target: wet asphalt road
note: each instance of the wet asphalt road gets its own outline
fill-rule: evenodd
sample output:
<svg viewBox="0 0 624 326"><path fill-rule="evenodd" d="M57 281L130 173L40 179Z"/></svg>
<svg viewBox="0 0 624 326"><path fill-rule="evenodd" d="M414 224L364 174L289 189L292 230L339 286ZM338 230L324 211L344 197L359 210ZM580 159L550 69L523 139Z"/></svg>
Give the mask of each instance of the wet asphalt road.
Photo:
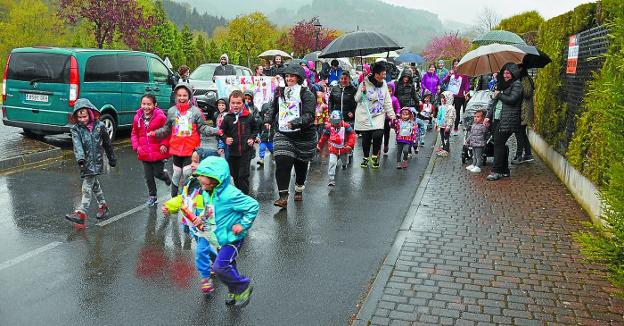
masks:
<svg viewBox="0 0 624 326"><path fill-rule="evenodd" d="M327 188L326 163L312 163L303 203L290 203L287 211L280 211L271 204L276 197L272 163L259 171L252 165L252 193L260 201L261 209L241 253L238 264L241 272L253 278L254 292L250 305L242 309L228 308L223 303L228 289L217 281L215 293L205 298L198 290L199 277L194 268L194 243L180 230L175 218L165 219L157 208L141 208L130 214L125 213L145 203L146 195L142 167L128 147L117 149L118 167L110 170L100 178L113 217L124 213L128 215L105 226L97 226L95 218L89 218L87 229L77 229L63 218L80 201L80 177L72 160L0 177L0 325L122 325L346 325L357 310L356 305L366 293L392 243L414 195L431 153L434 133L428 131L426 144L407 170L396 170L394 145L378 171L359 168L361 149L357 145L355 165L337 171L337 186L332 191ZM158 183L159 197L166 196L168 191L163 183ZM96 206L94 202L89 213L94 217Z"/></svg>

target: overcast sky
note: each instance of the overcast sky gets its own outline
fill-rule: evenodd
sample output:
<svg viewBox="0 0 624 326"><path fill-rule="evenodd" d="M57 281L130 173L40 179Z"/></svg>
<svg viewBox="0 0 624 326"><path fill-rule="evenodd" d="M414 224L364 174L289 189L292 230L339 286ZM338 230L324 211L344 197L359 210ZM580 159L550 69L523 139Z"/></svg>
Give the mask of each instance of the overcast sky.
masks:
<svg viewBox="0 0 624 326"><path fill-rule="evenodd" d="M385 2L410 8L427 10L438 14L441 20L452 20L472 25L476 21L479 14L487 7L493 10L502 18L508 17L525 11L536 10L545 18L548 19L564 13L583 3L596 2L589 0L381 0Z"/></svg>

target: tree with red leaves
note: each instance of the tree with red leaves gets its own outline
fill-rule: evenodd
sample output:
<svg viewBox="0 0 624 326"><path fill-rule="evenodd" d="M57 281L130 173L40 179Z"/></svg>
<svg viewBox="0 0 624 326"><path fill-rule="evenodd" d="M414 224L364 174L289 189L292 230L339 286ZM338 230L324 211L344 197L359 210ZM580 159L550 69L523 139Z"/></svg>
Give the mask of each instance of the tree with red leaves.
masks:
<svg viewBox="0 0 624 326"><path fill-rule="evenodd" d="M92 29L98 48L103 48L104 44L111 44L117 34L128 47L133 49L137 49L140 38L145 36L144 31L154 25L159 24L154 17L144 17L142 13L142 9L136 0L59 0L59 16L63 18L70 24L74 25L78 24L81 20L86 22Z"/></svg>
<svg viewBox="0 0 624 326"><path fill-rule="evenodd" d="M428 61L432 62L438 59L451 59L460 58L470 50L470 41L459 36L458 33L450 33L442 36L435 37L428 43L423 52L423 58Z"/></svg>
<svg viewBox="0 0 624 326"><path fill-rule="evenodd" d="M332 41L339 36L339 32L335 30L315 26L315 21L317 21L318 17L314 17L308 20L301 20L289 29L289 35L295 56L303 56L310 52L323 49ZM317 32L318 34L318 48L316 48L317 44Z"/></svg>

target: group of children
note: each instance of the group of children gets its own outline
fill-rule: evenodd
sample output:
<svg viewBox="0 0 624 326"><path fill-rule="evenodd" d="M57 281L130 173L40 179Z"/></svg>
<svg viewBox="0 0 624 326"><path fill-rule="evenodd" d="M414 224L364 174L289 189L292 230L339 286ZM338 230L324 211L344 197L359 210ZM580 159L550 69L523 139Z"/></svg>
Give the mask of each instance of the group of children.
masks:
<svg viewBox="0 0 624 326"><path fill-rule="evenodd" d="M208 126L200 110L192 104L192 90L186 83L179 83L174 90L176 104L168 110L167 117L158 107L154 96L148 93L141 98L141 106L136 112L131 133L132 147L142 164L149 195L146 205L153 206L158 202L154 177L171 186L171 199L164 204L162 210L165 216L181 211L181 222L196 240L196 266L201 276L200 288L203 293L213 292L212 274L228 286L227 305L243 306L248 303L252 292L251 280L238 272L236 265L237 255L259 210L259 203L244 192L246 179L242 161L247 161L247 177L252 149L256 140L257 132L243 95L240 91L233 91L228 100L229 110L219 110L223 115L218 129ZM87 218L87 211L94 193L98 204L97 219L104 219L109 210L97 177L103 172L105 152L111 167L117 165L112 145L105 126L99 120L99 111L88 99L78 99L72 117L73 125L71 129L75 157L81 172L82 184L82 199L79 208L64 217L77 225L84 225ZM208 151L200 147L200 134L218 136L223 145L216 151ZM173 176L172 179L164 168L164 159L173 158Z"/></svg>
<svg viewBox="0 0 624 326"><path fill-rule="evenodd" d="M200 288L205 294L213 291L212 272L229 287L227 305L246 305L252 292L251 280L239 274L235 261L240 248L258 212L258 201L248 196L251 159L255 156L255 144L259 143L259 168L263 167L266 151L273 153L272 143L274 132L270 125L262 124L261 111L254 107L252 94L235 90L228 97L217 100L217 112L214 118L216 127L208 126L201 110L192 104L192 91L190 85L182 81L174 89L176 104L165 113L159 108L155 97L150 94L144 95L134 117L131 135L132 148L142 163L148 191L147 206L154 206L158 200L155 179L161 180L171 187L171 199L164 204L162 210L165 216L181 211L181 221L196 240L196 266L202 278ZM64 217L77 225L84 225L91 200L94 193L98 204L96 219L105 219L109 210L97 176L103 173L105 153L112 168L117 164L111 141L104 125L99 120L99 111L88 99L78 99L71 118L74 124L71 129L74 152L82 180L82 197L80 206ZM450 150L449 135L456 118L453 106L453 93L446 91L441 95L441 104L437 107L431 102L432 94L426 94L418 108L394 106L399 118L387 123L396 131L397 155L397 169L408 168L408 158L412 150L418 153L418 146L424 144L423 134L434 121L443 143L436 155L447 156ZM326 142L329 149L328 186L335 186L336 169L339 160L345 170L356 141L356 135L352 126L344 121L340 111L327 112L326 95L319 91L317 98L316 126L320 137L317 146L320 151ZM485 142L484 112L478 111L466 143L473 148L475 160L467 169L473 172L480 172L481 156ZM201 149L201 134L217 137L218 142L216 151ZM164 168L165 159L173 160L173 176Z"/></svg>

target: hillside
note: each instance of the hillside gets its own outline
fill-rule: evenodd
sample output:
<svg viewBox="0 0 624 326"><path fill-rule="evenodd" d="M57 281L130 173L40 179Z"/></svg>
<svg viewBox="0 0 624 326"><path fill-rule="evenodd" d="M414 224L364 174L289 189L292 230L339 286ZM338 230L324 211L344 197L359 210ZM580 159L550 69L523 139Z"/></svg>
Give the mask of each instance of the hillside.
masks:
<svg viewBox="0 0 624 326"><path fill-rule="evenodd" d="M214 29L218 26L223 26L227 24L227 20L223 17L219 17L206 13L189 3L181 3L170 0L163 0L163 6L168 18L180 29L186 24L188 24L190 29L203 32L211 36ZM199 3L204 3L200 1L196 1Z"/></svg>
<svg viewBox="0 0 624 326"><path fill-rule="evenodd" d="M433 36L443 33L446 29L436 14L423 10L409 9L384 3L376 0L313 0L311 4L303 6L295 12L282 9L268 15L273 22L281 25L294 23L302 19L307 19L317 15L324 27L335 28L343 31L364 30L372 30L384 33L392 37L402 45L411 50L421 50Z"/></svg>
<svg viewBox="0 0 624 326"><path fill-rule="evenodd" d="M292 11L295 11L304 5L312 3L312 0L281 0L261 1L239 0L229 0L226 2L219 0L179 0L176 2L186 2L196 8L199 12L203 12L217 16L222 16L228 19L234 18L238 15L242 15L257 11L267 14L275 11L281 8Z"/></svg>

